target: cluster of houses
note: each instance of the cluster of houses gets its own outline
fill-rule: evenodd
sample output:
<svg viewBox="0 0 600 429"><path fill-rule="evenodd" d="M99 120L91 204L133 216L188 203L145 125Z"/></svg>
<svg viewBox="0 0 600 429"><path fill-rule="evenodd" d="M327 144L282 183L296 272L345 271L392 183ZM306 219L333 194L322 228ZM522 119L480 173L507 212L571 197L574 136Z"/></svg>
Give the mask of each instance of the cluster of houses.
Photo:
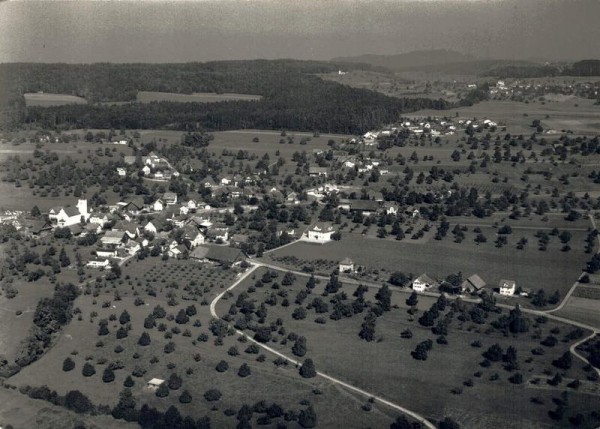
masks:
<svg viewBox="0 0 600 429"><path fill-rule="evenodd" d="M442 287L454 294L472 294L479 295L485 290L496 292L503 296L514 296L517 290L515 281L503 279L499 281L498 287L492 290L478 274L474 274L467 278L458 286L454 286L444 281L439 282L425 273L412 281L411 286L414 291L419 292L436 291ZM527 295L527 292L521 292L521 295Z"/></svg>
<svg viewBox="0 0 600 429"><path fill-rule="evenodd" d="M180 173L172 167L166 158L160 157L152 151L148 156L143 156L139 158L139 162L143 165L140 170L144 177L150 178L159 181L167 181L174 177L179 177ZM138 161L138 157L134 156L124 156L124 163L129 166L135 165ZM116 169L119 176L127 176L127 169L120 167Z"/></svg>

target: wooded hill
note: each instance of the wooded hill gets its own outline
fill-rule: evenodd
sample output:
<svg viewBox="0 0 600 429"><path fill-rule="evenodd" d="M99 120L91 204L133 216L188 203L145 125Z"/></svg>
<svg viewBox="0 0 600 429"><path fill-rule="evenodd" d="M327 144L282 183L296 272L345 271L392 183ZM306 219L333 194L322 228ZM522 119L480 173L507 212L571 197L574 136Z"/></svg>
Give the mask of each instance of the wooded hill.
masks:
<svg viewBox="0 0 600 429"><path fill-rule="evenodd" d="M257 60L204 63L172 64L103 64L81 65L53 64L0 64L0 81L6 82L2 98L4 102L5 126L18 127L25 124L49 128L153 128L222 130L240 128L288 129L356 134L396 120L402 113L425 108L443 109L450 107L449 103L443 100L392 98L372 91L353 88L320 79L316 74L336 71L341 68L346 70L372 68L367 65L288 60ZM230 92L262 95L261 101L231 101L208 104L194 103L159 102L146 104L134 103L107 105L98 102L133 101L138 90L182 93L203 92ZM24 93L38 91L74 95L86 98L92 104L25 108L22 98Z"/></svg>

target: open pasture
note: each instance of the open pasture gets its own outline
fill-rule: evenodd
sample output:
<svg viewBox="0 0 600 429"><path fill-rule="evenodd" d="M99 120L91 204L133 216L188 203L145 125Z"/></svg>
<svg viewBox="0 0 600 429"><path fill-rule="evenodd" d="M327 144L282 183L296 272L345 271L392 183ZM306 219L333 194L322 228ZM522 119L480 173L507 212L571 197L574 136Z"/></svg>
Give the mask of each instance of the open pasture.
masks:
<svg viewBox="0 0 600 429"><path fill-rule="evenodd" d="M63 94L41 93L24 93L25 103L27 107L42 107L57 106L71 104L87 104L87 99L71 95Z"/></svg>
<svg viewBox="0 0 600 429"><path fill-rule="evenodd" d="M263 98L259 95L231 93L198 93L186 94L162 92L144 91L138 91L136 98L137 102L145 103L166 101L173 102L185 102L212 103L226 101L257 101Z"/></svg>
<svg viewBox="0 0 600 429"><path fill-rule="evenodd" d="M131 375L135 383L131 388L138 407L145 403L164 411L171 405L176 405L182 415L209 416L214 427L236 427L237 418L224 414L226 410L238 410L242 404L252 404L264 399L269 404L276 402L286 409L302 410L300 400L309 399L316 410L320 425L331 427L342 421L345 427L363 427L372 423L382 427L388 426L396 415L388 409L375 407L371 413L360 410L366 399L343 391L322 380L305 380L300 377L296 368L290 366L278 367L273 364L273 355L258 359L260 354L245 352L249 344L238 341L237 335L224 336L220 342L209 331L211 317L208 305L182 299L186 292L171 287L169 295L177 298L178 304L168 305L160 292L157 297L148 296L139 289L137 297L144 299L144 304L136 305L133 296L125 296L120 300L112 300L113 289L99 291L98 296L84 295L78 298L74 304L80 311L61 334L56 345L41 359L26 368L11 379L11 383L20 386L45 384L63 394L70 389L79 389L95 403L114 405L127 376ZM172 390L167 398L159 398L145 387L147 381L155 377L167 380L173 372L181 377L183 384L180 389ZM144 328L144 321L158 303L166 310L166 317L157 319L155 328ZM198 312L183 323L177 323L176 314L193 303ZM116 333L121 326L120 315L125 310L130 314L126 338L117 338ZM102 380L103 370L111 363L118 363L114 381L106 382ZM208 402L203 396L208 389L217 389L224 395L216 402ZM85 362L93 364L97 373L89 377L82 377L82 369ZM76 364L72 371L64 372L62 368L63 360L69 356ZM244 378L237 375L238 370L244 362L251 368L251 375ZM108 334L99 336L99 322L102 318L108 320ZM192 395L192 402L185 404L177 401L184 389ZM140 347L138 340L144 331L150 335L150 344ZM147 277L160 275L147 263L138 268L149 272ZM230 365L226 372L218 372L215 368L222 359ZM208 291L209 302L220 291L219 287ZM171 278L174 273L159 267L159 272ZM311 391L318 386L322 394L316 395ZM230 353L232 346L239 350L239 354ZM169 352L165 348L172 343L173 350ZM119 285L115 285L117 291L125 290ZM124 269L124 276L131 272Z"/></svg>
<svg viewBox="0 0 600 429"><path fill-rule="evenodd" d="M507 335L490 329L489 323L501 316L492 314L482 325L456 320L451 321L447 337L448 345L437 344L431 330L415 323L421 312L414 317L407 314L406 295L392 292L392 309L376 319L375 342L360 341L358 334L366 312L332 321L327 314L318 314L306 305L318 296L328 303L330 298L322 297L325 281L320 281L301 306L306 309L306 318L297 321L291 315L297 304L284 307L278 303L266 305L268 313L267 323L280 319L285 330L306 337L306 355L301 359L314 359L316 368L403 405L433 420L449 415L468 428L505 427L509 428L562 427L561 423L552 422L547 413L552 396L557 396L566 386L541 390L531 390L527 384L513 385L508 382L511 373L495 362L488 368L478 365L483 359L482 354L491 344L498 343L504 350L512 345L517 351L519 369L526 381L540 377L545 370L553 370L551 362L567 350L567 344L562 342L552 348L545 348L544 356L533 356L531 350L539 345L539 340L529 334ZM279 291L267 284L250 292L249 288L265 273L262 267L236 288L235 295L246 292L257 305ZM532 327L543 338L553 332L559 339L572 330L570 326L554 323L538 324L531 321ZM426 362L412 359L411 352L420 341L432 339L435 343ZM291 286L280 286L291 302L306 283L307 278L298 276ZM565 373L565 377L586 378L580 362L574 362L572 368ZM280 337L273 333L277 340L270 344L291 356L292 341L282 342ZM598 397L580 395L569 389L569 394L586 408ZM422 311L430 306L435 299L420 296L418 308ZM216 312L222 315L228 311L229 302L235 302L235 296L226 302L220 302ZM343 284L342 289L351 301L356 285ZM548 405L539 406L529 402L532 396L539 396ZM369 289L364 296L366 301L374 301L375 289ZM410 339L402 339L399 334L408 329L414 334ZM316 316L323 316L325 323L315 323ZM481 347L470 346L475 341L481 341ZM279 277L273 281L279 282L284 273L279 271ZM470 385L463 384L469 379Z"/></svg>
<svg viewBox="0 0 600 429"><path fill-rule="evenodd" d="M501 248L494 246L495 230L488 227L482 229L484 235L488 238L488 242L477 245L474 241L474 233L470 230L462 243L453 243L451 234L442 241L431 240L426 243L415 243L408 237L403 240L367 238L359 234L342 232L342 240L320 245L299 242L271 253L274 257L293 256L305 261L320 259L339 261L348 256L357 264L387 272L401 271L407 274L411 273L416 277L423 273L442 279L451 273L462 272L464 278L477 273L492 287L496 287L501 279L511 279L516 281L517 286L534 290L543 288L548 292L559 291L563 296L577 279L590 256L583 252L584 233L573 232L572 251L561 253L558 239L551 240L547 251L538 251L537 241L534 237L529 238L529 244L522 250L515 250L516 241L525 233L518 231L509 236L509 244Z"/></svg>
<svg viewBox="0 0 600 429"><path fill-rule="evenodd" d="M585 294L585 287L578 286L573 295L569 299L563 308L553 314L593 326L600 329L600 300L597 293L587 294L589 296L579 296Z"/></svg>
<svg viewBox="0 0 600 429"><path fill-rule="evenodd" d="M594 104L594 100L578 98L574 98L558 102L532 102L528 103L512 101L484 101L469 107L461 107L441 112L433 110L421 110L409 115L411 117L444 116L452 118L456 116L463 117L474 117L480 119L487 118L500 123L506 124L512 134L530 134L534 131L530 126L534 119L540 119L545 130L553 129L559 131L566 129L572 130L576 134L596 135L600 127L599 117L600 113L600 106Z"/></svg>

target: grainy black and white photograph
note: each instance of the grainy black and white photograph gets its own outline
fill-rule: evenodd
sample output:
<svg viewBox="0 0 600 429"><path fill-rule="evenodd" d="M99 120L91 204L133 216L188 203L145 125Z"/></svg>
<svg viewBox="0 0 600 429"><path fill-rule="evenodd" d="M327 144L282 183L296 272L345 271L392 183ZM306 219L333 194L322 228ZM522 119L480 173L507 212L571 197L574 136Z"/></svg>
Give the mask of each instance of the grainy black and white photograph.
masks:
<svg viewBox="0 0 600 429"><path fill-rule="evenodd" d="M0 2L0 429L533 429L600 429L600 0L15 0Z"/></svg>

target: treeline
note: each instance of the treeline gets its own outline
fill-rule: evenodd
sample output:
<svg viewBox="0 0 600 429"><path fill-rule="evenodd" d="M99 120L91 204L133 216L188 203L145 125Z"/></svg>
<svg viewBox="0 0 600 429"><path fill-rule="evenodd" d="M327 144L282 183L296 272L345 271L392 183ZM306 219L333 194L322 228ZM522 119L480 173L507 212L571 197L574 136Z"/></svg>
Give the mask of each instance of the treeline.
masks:
<svg viewBox="0 0 600 429"><path fill-rule="evenodd" d="M82 65L50 64L0 64L0 78L5 84L1 96L5 123L16 128L24 123L41 127L64 129L75 128L112 128L138 129L165 128L181 130L197 129L220 130L240 128L292 129L310 131L314 130L357 134L398 119L401 113L425 108L434 109L445 109L452 106L444 100L416 99L397 99L372 91L354 88L322 80L314 74L338 70L341 64L321 62L282 60L258 60L208 63L171 64L104 64ZM134 103L122 105L97 104L101 101L132 101L139 90L182 93L201 92L233 92L262 95L261 101L233 101L210 104L163 102L146 104ZM24 108L23 93L36 91L52 92L85 97L92 104ZM353 68L368 67L353 64Z"/></svg>
<svg viewBox="0 0 600 429"><path fill-rule="evenodd" d="M70 283L66 284L60 284L56 286L53 297L49 298L44 298L39 301L33 317L33 326L28 337L22 342L21 347L15 360L17 367L12 367L12 371L17 372L19 367L23 367L33 362L39 358L51 344L53 336L65 325L71 320L72 314L72 303L79 294L79 289L74 285Z"/></svg>
<svg viewBox="0 0 600 429"><path fill-rule="evenodd" d="M385 96L368 90L356 89L325 81L313 76L302 76L296 82L274 83L274 87L280 85L278 91L257 102L235 101L208 104L204 103L189 103L159 102L147 104L134 103L123 105L69 105L46 108L37 107L29 108L24 121L29 124L46 128L61 129L79 128L150 129L159 128L181 130L203 129L208 130L219 130L253 128L264 129L292 129L302 131L312 131L359 134L397 120L405 112L423 109L446 109L452 106L446 100L416 99L398 99Z"/></svg>
<svg viewBox="0 0 600 429"><path fill-rule="evenodd" d="M502 78L531 78L542 77L565 76L600 76L600 60L582 60L567 66L562 67L555 65L538 65L534 64L528 65L505 65L492 68L483 74L483 76L494 76Z"/></svg>

